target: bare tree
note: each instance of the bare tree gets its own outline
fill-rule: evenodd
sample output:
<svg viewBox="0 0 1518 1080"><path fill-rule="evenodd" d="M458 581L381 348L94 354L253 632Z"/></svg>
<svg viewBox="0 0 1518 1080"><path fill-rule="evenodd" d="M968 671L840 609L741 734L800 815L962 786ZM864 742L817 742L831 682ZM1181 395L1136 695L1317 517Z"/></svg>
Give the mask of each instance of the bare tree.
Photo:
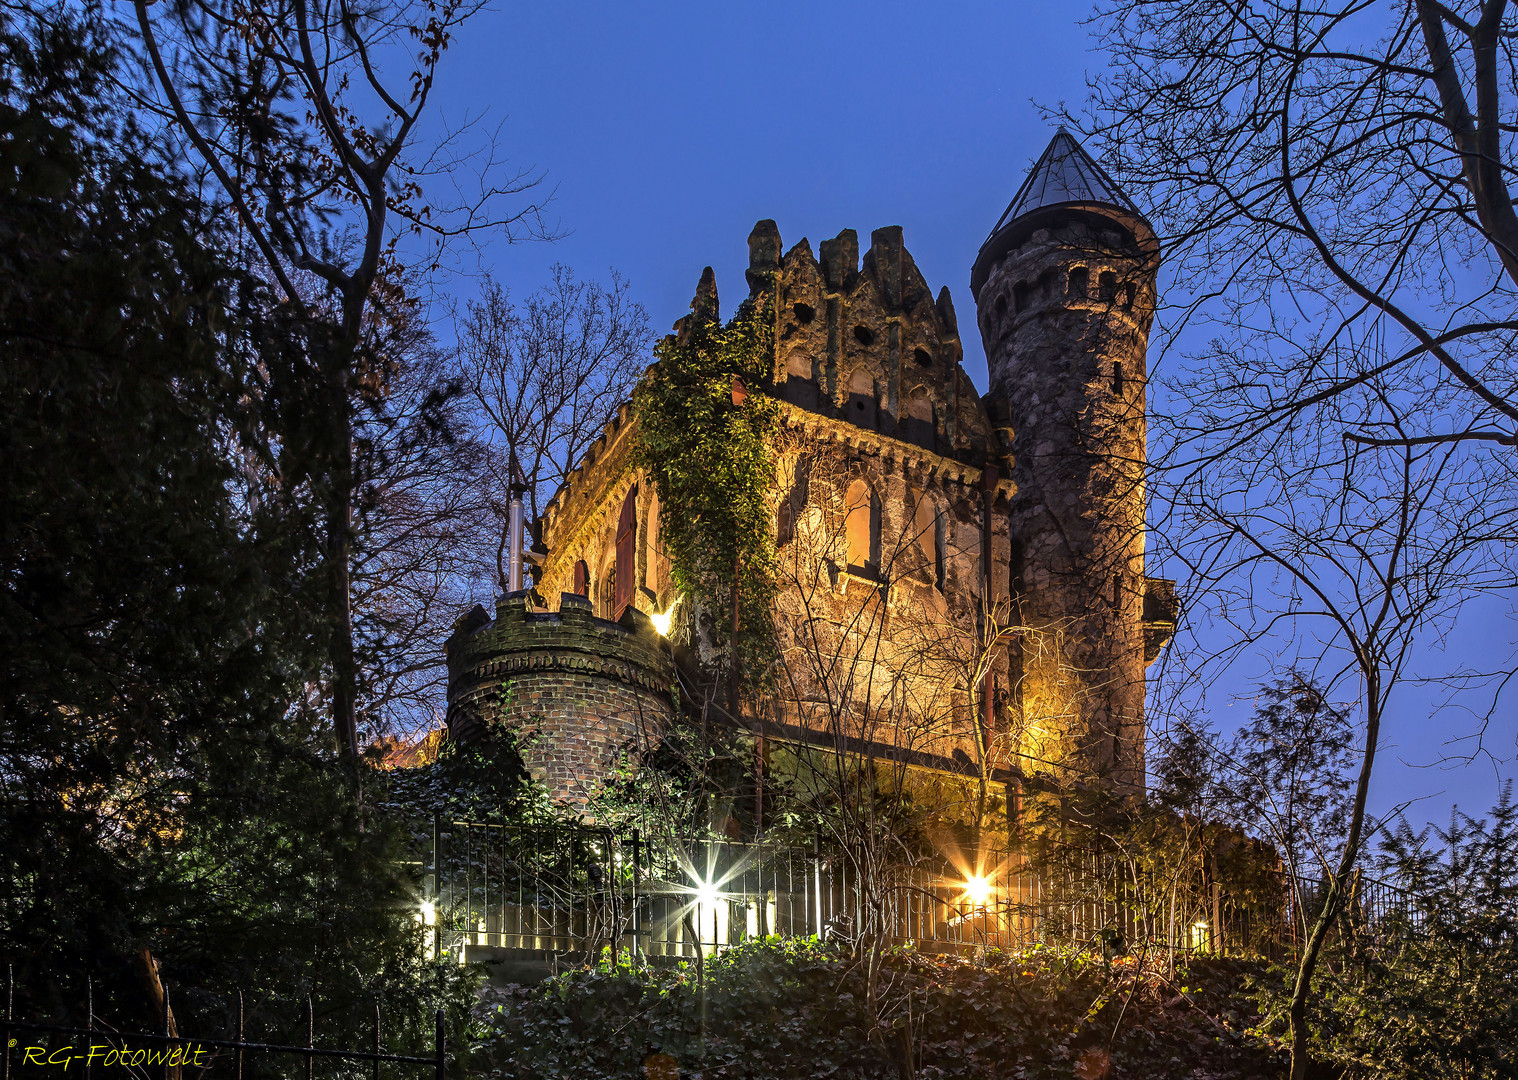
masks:
<svg viewBox="0 0 1518 1080"><path fill-rule="evenodd" d="M412 739L441 725L439 703L447 679L443 645L456 618L478 593L494 591L495 510L480 477L489 470L493 452L471 436L467 393L455 378L450 359L415 312L411 318L389 324L376 347L388 366L384 401L358 415L354 433L356 485L352 594L357 647L362 675L359 687L360 714L372 733Z"/></svg>
<svg viewBox="0 0 1518 1080"><path fill-rule="evenodd" d="M1484 465L1460 442L1421 443L1406 439L1369 447L1337 438L1344 426L1365 420L1406 432L1389 371L1305 415L1273 439L1234 447L1173 493L1172 558L1186 563L1191 587L1191 630L1199 645L1171 656L1182 675L1205 683L1245 657L1284 657L1289 667L1306 673L1325 698L1343 696L1355 700L1353 781L1341 811L1344 829L1336 844L1321 843L1313 859L1324 883L1318 898L1301 897L1311 911L1289 1008L1294 1079L1307 1068L1307 1008L1318 958L1374 824L1366 816L1369 786L1393 695L1417 670L1426 643L1449 628L1464 602L1477 591L1499 584L1507 571L1491 557L1510 539L1518 519L1510 501L1471 505L1458 516L1445 512L1438 495L1485 479ZM1189 386L1199 402L1216 402L1206 382ZM1232 438L1221 426L1215 439Z"/></svg>
<svg viewBox="0 0 1518 1080"><path fill-rule="evenodd" d="M505 467L514 451L520 475L510 478L503 467L493 472L490 483L501 504L500 554L506 549L504 494L513 482L524 483L533 520L621 406L651 360L651 337L644 307L629 298L627 282L613 271L610 287L577 279L569 267L554 265L550 283L528 297L520 307L512 303L505 288L487 278L479 301L471 302L458 329L458 357L462 373L488 423L487 439L498 449L497 459Z"/></svg>
<svg viewBox="0 0 1518 1080"><path fill-rule="evenodd" d="M1087 126L1123 183L1159 225L1180 308L1167 319L1172 336L1194 319L1216 329L1222 342L1252 349L1251 365L1220 368L1213 377L1246 405L1225 419L1236 442L1290 425L1299 412L1388 376L1419 403L1403 412L1400 425L1372 414L1345 415L1342 437L1363 445L1463 442L1491 449L1518 445L1518 369L1510 362L1518 323L1518 216L1514 212L1515 64L1510 45L1518 19L1503 0L1472 2L1277 4L1119 0L1104 5L1096 18L1102 43L1123 61L1095 82ZM1206 435L1212 454L1231 445L1209 438L1221 418L1177 419L1177 433ZM1512 454L1500 453L1494 467L1510 483Z"/></svg>
<svg viewBox="0 0 1518 1080"><path fill-rule="evenodd" d="M488 137L477 160L470 161L465 130L425 143L418 139L442 56L458 28L480 5L394 2L355 6L347 0L256 0L253 4L200 0L163 4L135 0L136 25L148 75L142 99L178 133L270 279L308 326L305 357L278 390L302 416L300 438L274 463L287 486L310 481L325 504L326 559L331 581L331 712L340 743L351 756L357 752L356 698L359 679L353 635L352 566L356 476L353 443L358 411L385 394L384 367L369 348L370 312L398 318L405 297L399 245L406 234L440 241L484 228L509 239L541 233L538 203L509 200L538 184L530 172L499 173ZM480 190L439 196L436 185L467 173L479 176ZM321 282L321 294L314 302L301 287L301 274Z"/></svg>

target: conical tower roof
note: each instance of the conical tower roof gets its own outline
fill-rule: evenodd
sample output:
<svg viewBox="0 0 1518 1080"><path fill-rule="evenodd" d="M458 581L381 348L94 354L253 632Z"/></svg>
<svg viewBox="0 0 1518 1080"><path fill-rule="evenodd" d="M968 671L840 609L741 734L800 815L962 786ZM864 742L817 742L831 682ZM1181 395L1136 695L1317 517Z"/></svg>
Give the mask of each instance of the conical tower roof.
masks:
<svg viewBox="0 0 1518 1080"><path fill-rule="evenodd" d="M1127 227L1142 245L1154 242L1153 229L1134 204L1100 165L1068 131L1061 126L1039 158L984 243L972 271L971 287L976 296L995 263L1035 227L1045 225L1059 210L1082 212L1112 218Z"/></svg>

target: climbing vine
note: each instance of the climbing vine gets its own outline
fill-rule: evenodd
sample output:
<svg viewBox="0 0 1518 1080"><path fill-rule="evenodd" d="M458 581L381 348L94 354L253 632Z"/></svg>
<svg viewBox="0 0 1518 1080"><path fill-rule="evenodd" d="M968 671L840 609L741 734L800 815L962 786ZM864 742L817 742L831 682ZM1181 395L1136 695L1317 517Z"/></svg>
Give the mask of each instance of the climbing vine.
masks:
<svg viewBox="0 0 1518 1080"><path fill-rule="evenodd" d="M635 461L654 481L662 509L660 532L675 584L683 598L703 663L713 672L731 661L731 616L736 583L739 609L738 658L742 677L751 687L761 681L774 651L773 607L777 565L769 502L775 473L772 445L781 414L777 400L763 389L770 383L774 342L761 293L758 301L748 300L729 323L720 322L715 288L704 279L682 331L656 347L657 361L634 393L633 406L638 422Z"/></svg>

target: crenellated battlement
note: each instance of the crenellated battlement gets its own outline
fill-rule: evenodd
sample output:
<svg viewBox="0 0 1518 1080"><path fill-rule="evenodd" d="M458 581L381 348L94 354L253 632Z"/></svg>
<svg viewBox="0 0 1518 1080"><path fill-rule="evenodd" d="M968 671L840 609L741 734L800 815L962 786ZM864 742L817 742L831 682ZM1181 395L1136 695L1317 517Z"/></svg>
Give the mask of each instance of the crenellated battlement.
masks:
<svg viewBox="0 0 1518 1080"><path fill-rule="evenodd" d="M635 760L659 742L673 715L674 664L646 615L631 608L618 623L595 617L586 597L565 594L556 613L535 612L528 590L502 596L493 619L479 605L457 623L446 645L449 673L447 724L455 738L479 738L489 726L499 725L519 740L528 771L561 802L582 806L625 754Z"/></svg>

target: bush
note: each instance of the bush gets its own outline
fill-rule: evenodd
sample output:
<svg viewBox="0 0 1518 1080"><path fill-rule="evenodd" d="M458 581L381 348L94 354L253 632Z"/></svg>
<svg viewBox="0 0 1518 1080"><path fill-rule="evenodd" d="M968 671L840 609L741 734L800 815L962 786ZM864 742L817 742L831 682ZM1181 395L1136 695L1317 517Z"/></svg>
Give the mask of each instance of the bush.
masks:
<svg viewBox="0 0 1518 1080"><path fill-rule="evenodd" d="M1258 965L1222 959L1197 960L1170 981L1132 959L1110 965L1088 956L1042 950L1019 956L995 953L975 960L898 950L887 956L877 1001L868 1001L864 965L834 946L815 941L770 939L737 947L706 963L704 985L690 963L663 969L621 964L565 973L539 986L486 990L481 1016L489 1035L476 1049L475 1070L492 1077L719 1078L1006 1078L1251 1078L1278 1075L1285 1060L1249 1033L1257 1018L1244 991L1246 981L1263 973Z"/></svg>

